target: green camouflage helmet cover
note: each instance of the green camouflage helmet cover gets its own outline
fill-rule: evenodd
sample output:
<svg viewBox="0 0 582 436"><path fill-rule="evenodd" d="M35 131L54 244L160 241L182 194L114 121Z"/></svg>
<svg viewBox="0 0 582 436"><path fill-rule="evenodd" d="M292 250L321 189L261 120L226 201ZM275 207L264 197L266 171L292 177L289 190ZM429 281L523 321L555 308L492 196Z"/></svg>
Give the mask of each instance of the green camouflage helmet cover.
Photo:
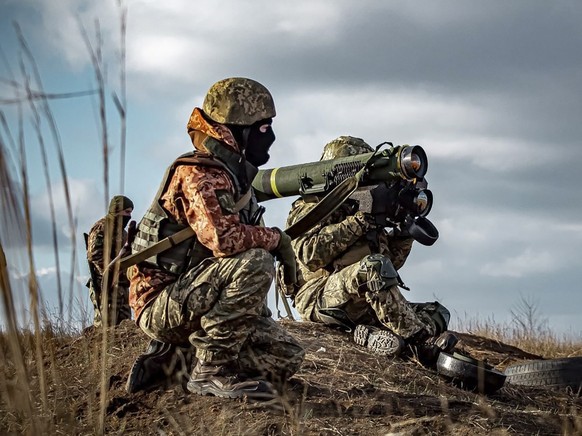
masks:
<svg viewBox="0 0 582 436"><path fill-rule="evenodd" d="M218 82L211 86L205 98L203 105L203 112L214 121L221 124L229 124L249 126L256 122L264 119L273 118L276 114L273 98L267 88L258 82L247 78L234 77L225 79Z"/></svg>
<svg viewBox="0 0 582 436"><path fill-rule="evenodd" d="M132 200L125 196L121 195L115 195L110 201L108 212L111 215L115 215L120 212L128 208L134 208L134 204L133 204Z"/></svg>
<svg viewBox="0 0 582 436"><path fill-rule="evenodd" d="M341 136L327 143L324 148L323 153L320 160L325 160L336 159L342 157L347 157L372 152L374 151L366 142L359 138L348 136Z"/></svg>

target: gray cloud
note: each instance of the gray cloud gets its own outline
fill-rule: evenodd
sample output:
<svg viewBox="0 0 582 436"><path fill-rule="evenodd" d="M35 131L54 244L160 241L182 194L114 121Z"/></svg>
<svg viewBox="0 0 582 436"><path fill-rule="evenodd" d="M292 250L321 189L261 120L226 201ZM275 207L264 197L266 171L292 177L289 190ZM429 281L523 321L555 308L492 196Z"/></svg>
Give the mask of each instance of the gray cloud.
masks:
<svg viewBox="0 0 582 436"><path fill-rule="evenodd" d="M145 210L171 157L191 148L184 126L192 107L200 104L208 87L219 78L235 75L251 76L271 88L279 110L274 125L278 137L268 166L280 166L318 159L324 143L341 134L360 136L373 145L386 140L424 145L430 160L428 179L436 200L430 216L442 233L434 247L417 246L401 273L413 292L405 295L415 301L439 297L459 315L465 312L504 319L523 294L539 297L543 310L560 329L582 330L582 326L570 309L582 303L579 291L582 230L578 175L582 169L582 58L578 55L582 39L582 3L564 0L549 3L539 0L468 2L441 0L419 4L403 1L297 1L290 5L257 0L250 2L198 2L195 11L187 0L165 2L129 1L128 49L129 145L134 163L128 167L128 189L136 203L136 216ZM38 45L48 40L47 54L64 58L78 75L88 67L86 48L79 41L75 12L90 29L95 16L100 18L109 70L109 87L116 91L117 10L112 3L45 2L32 18L38 29L26 22ZM267 225L284 226L291 199L268 201ZM81 219L87 223L101 214L89 203L90 212ZM88 178L99 180L99 173L87 165Z"/></svg>

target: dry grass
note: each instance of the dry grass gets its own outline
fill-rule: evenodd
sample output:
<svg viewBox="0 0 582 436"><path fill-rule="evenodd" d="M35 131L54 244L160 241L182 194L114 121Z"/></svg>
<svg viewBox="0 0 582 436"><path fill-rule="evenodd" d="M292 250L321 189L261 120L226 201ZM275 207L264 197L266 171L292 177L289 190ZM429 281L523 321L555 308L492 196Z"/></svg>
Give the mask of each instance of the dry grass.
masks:
<svg viewBox="0 0 582 436"><path fill-rule="evenodd" d="M76 248L77 225L72 205L64 153L58 128L49 101L55 98L71 98L97 94L103 164L104 210L109 200L109 161L111 157L106 106L107 86L102 54L102 42L98 21L95 26L95 45L82 23L78 23L95 71L96 89L77 93L53 94L45 92L41 75L35 59L19 26L15 24L19 57L17 74L3 55L9 78L3 81L11 87L14 93L13 98L2 98L0 102L16 108L16 126L11 126L4 113L0 111L0 177L3 188L0 193L0 205L3 212L0 238L2 301L3 316L7 331L2 337L3 344L2 367L6 375L3 403L16 406L15 416L28 416L28 427L23 427L23 432L37 434L42 429L48 429L46 421L54 412L49 394L51 387L60 383L58 365L54 359L53 337L66 338L74 333L74 329L87 324L88 319L84 317L80 322L72 320L76 313L86 314L75 306L74 279L78 274L79 257ZM36 273L32 227L29 162L26 154L31 152L31 145L27 143L28 131L33 132L39 148L48 202L57 285L57 314L50 314L43 301ZM126 138L125 55L126 7L120 0L120 92L113 92L113 100L120 120L121 168L120 185L123 192ZM65 208L68 224L67 236L71 242L69 273L63 273L63 251L59 241L53 187L55 179L49 161L49 156L55 157L59 176L56 181L63 187ZM14 296L22 289L14 289L9 271L17 271L28 278L27 294L28 310L24 318L18 314ZM110 342L112 333L105 329L102 333L100 366L94 377L101 377L101 392L107 392ZM102 399L95 432L103 433L106 405ZM4 247L11 248L7 263ZM105 262L109 253L106 237ZM22 327L31 324L30 330L22 331ZM25 251L18 251L16 247L24 247ZM29 355L34 350L34 358Z"/></svg>
<svg viewBox="0 0 582 436"><path fill-rule="evenodd" d="M562 358L578 356L582 356L582 338L564 334L560 335L547 328L545 324L540 324L531 328L524 328L522 323L516 319L514 313L514 321L507 323L497 323L491 320L474 318L466 319L460 322L461 330L472 334L481 336L517 347L530 353L544 356L546 358Z"/></svg>
<svg viewBox="0 0 582 436"><path fill-rule="evenodd" d="M284 321L285 328L301 341L307 352L303 367L290 381L278 401L268 407L240 401L192 396L180 386L129 395L124 390L126 375L135 356L144 349L147 339L133 322L126 321L111 330L107 390L105 394L105 418L102 432L99 427L101 403L100 373L101 332L90 329L81 334L42 330L43 364L46 369L48 408L44 409L38 398L39 384L34 348L37 335L23 331L15 337L22 351L23 360L31 370L27 373L33 414L29 416L18 400L25 390L19 387L18 372L5 334L0 342L0 368L5 380L0 401L0 434L113 434L283 434L292 435L315 434L355 434L370 435L403 432L407 434L466 435L505 434L579 434L582 429L582 399L565 392L508 385L493 395L485 396L456 388L433 372L418 365L412 360L388 359L369 353L357 346L344 334L316 324ZM477 347L494 361L519 362L525 355L517 349L505 350L490 348L494 343L470 342L470 336L464 344L465 350L472 351Z"/></svg>

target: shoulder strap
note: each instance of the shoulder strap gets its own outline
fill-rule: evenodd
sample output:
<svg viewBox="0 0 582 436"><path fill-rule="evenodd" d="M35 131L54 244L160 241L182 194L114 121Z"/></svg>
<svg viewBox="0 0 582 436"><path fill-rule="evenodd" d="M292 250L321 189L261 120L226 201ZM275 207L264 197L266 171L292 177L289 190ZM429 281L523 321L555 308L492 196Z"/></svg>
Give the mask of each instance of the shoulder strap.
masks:
<svg viewBox="0 0 582 436"><path fill-rule="evenodd" d="M189 226L167 237L143 250L139 252L121 259L120 264L120 270L124 270L131 266L141 262L155 255L167 250L176 245L194 236L195 234L194 230Z"/></svg>
<svg viewBox="0 0 582 436"><path fill-rule="evenodd" d="M328 217L342 204L343 204L358 187L358 180L354 177L350 177L341 182L314 207L304 216L284 231L293 239L303 234Z"/></svg>

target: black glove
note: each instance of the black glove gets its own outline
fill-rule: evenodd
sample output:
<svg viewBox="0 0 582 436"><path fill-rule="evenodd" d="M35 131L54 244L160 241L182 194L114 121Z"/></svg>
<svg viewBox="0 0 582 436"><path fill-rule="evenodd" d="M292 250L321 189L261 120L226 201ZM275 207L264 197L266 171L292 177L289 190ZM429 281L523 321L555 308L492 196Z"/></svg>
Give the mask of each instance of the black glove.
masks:
<svg viewBox="0 0 582 436"><path fill-rule="evenodd" d="M273 254L278 261L282 264L284 273L284 282L288 285L295 284L297 280L297 267L295 255L291 245L291 237L277 227L273 228L280 233L280 241Z"/></svg>
<svg viewBox="0 0 582 436"><path fill-rule="evenodd" d="M381 183L370 191L372 198L372 207L371 214L373 215L378 226L384 227L388 224L387 219L394 212L393 208L396 203L397 193L395 190L389 188L386 183Z"/></svg>
<svg viewBox="0 0 582 436"><path fill-rule="evenodd" d="M131 255L131 247L137 233L137 225L135 220L131 220L128 227L127 232L127 239L124 245L121 250L120 254L120 258L122 258Z"/></svg>
<svg viewBox="0 0 582 436"><path fill-rule="evenodd" d="M127 241L130 246L133 242L137 233L137 225L135 220L131 220L128 227L127 232L128 236Z"/></svg>

